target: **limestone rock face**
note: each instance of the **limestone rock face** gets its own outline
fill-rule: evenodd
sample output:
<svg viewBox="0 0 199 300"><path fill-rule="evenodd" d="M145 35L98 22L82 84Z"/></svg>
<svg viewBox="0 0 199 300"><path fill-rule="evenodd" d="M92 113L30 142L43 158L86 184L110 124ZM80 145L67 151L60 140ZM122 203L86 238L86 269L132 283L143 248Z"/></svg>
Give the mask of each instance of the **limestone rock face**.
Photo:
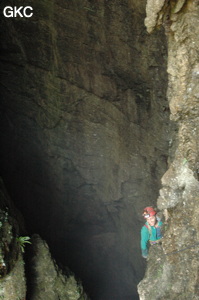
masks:
<svg viewBox="0 0 199 300"><path fill-rule="evenodd" d="M32 243L31 250L32 255L29 261L29 290L28 292L30 300L40 300L45 299L54 300L58 299L63 300L84 300L88 299L84 293L82 288L80 284L78 284L73 274L69 271L67 271L68 274L61 272L54 260L52 258L47 243L41 239L39 235L34 234L31 238Z"/></svg>
<svg viewBox="0 0 199 300"><path fill-rule="evenodd" d="M25 275L24 262L21 251L20 246L17 241L21 230L23 226L22 222L20 222L21 218L19 213L14 206L5 188L2 178L0 178L0 299L7 299L12 300L21 299L25 299L26 293L26 280Z"/></svg>
<svg viewBox="0 0 199 300"><path fill-rule="evenodd" d="M72 1L58 0L45 1L35 0L31 2L35 13L32 18L2 19L2 60L1 64L2 80L0 150L0 160L2 175L14 201L25 217L28 228L31 233L39 233L48 243L53 254L60 261L71 268L80 277L94 299L137 299L137 283L142 277L145 263L140 254L140 229L142 222L141 213L145 206L155 204L160 186L160 179L167 169L168 147L172 143L170 131L169 110L166 98L167 78L166 70L167 60L166 40L162 30L152 35L147 34L144 22L146 1L128 0L105 1L79 0ZM1 1L2 8L6 1Z"/></svg>
<svg viewBox="0 0 199 300"><path fill-rule="evenodd" d="M23 237L28 238L28 236L24 236L25 232L23 220L20 213L13 204L6 190L2 180L0 177L0 299L10 300L23 299L37 300L42 299L57 300L58 298L61 300L86 300L88 299L83 290L81 283L78 284L72 272L67 269L67 272L63 273L51 256L47 243L41 239L37 234L33 235L30 240L31 246L30 244L22 243Z"/></svg>
<svg viewBox="0 0 199 300"><path fill-rule="evenodd" d="M199 1L178 1L174 4L171 0L170 15L170 27L167 31L168 37L168 71L169 77L168 96L171 112L171 119L175 120L178 124L179 129L177 137L177 148L168 170L162 178L162 187L158 201L158 205L159 209L167 209L170 215L168 226L163 239L162 247L151 249L151 253L147 266L145 277L141 282L138 287L141 300L150 298L155 299L199 299L199 221L198 217L199 211L199 170L198 166L199 162L199 71L199 57L198 53L199 43ZM179 3L178 10L175 9ZM157 286L160 287L157 292Z"/></svg>

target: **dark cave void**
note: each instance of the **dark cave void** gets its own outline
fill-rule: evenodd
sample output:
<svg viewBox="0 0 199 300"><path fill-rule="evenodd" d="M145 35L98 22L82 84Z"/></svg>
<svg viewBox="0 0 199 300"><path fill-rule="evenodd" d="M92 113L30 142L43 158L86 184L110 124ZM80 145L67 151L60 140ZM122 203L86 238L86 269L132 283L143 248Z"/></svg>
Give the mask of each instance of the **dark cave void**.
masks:
<svg viewBox="0 0 199 300"><path fill-rule="evenodd" d="M82 8L82 1L49 1L53 7L34 0L34 16L28 20L23 19L3 19L1 72L2 78L0 112L0 162L1 176L13 201L24 217L27 230L29 234L37 233L48 242L51 252L61 266L67 265L82 281L85 288L92 300L111 300L138 299L137 285L144 275L145 265L140 252L140 229L143 221L141 216L143 208L148 205L155 205L160 187L160 180L166 169L171 131L167 99L166 100L167 78L166 70L167 56L166 43L163 30L148 36L144 25L145 11L145 1L99 1L95 3L87 2L88 9Z"/></svg>

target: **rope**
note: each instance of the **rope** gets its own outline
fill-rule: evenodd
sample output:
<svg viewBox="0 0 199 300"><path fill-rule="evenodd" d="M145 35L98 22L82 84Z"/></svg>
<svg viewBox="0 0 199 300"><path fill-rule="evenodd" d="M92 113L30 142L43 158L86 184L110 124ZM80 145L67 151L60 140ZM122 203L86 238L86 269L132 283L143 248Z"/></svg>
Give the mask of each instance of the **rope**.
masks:
<svg viewBox="0 0 199 300"><path fill-rule="evenodd" d="M176 253L187 250L188 249L192 248L198 245L199 245L199 242L195 244L182 249L175 251L170 252L165 254L166 255L168 255Z"/></svg>

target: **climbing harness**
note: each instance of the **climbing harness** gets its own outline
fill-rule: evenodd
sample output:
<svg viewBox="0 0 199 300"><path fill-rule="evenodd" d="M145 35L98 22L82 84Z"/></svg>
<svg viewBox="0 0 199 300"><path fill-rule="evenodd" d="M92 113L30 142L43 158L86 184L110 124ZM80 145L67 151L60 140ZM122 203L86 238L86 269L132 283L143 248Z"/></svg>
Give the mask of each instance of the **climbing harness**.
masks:
<svg viewBox="0 0 199 300"><path fill-rule="evenodd" d="M151 246L155 245L163 243L162 242L162 240L161 239L153 241L149 240L150 245L153 245Z"/></svg>
<svg viewBox="0 0 199 300"><path fill-rule="evenodd" d="M171 254L175 254L176 253L181 252L194 247L198 245L199 245L199 241L198 243L195 243L195 244L182 249L170 252L169 253L165 253L166 256Z"/></svg>

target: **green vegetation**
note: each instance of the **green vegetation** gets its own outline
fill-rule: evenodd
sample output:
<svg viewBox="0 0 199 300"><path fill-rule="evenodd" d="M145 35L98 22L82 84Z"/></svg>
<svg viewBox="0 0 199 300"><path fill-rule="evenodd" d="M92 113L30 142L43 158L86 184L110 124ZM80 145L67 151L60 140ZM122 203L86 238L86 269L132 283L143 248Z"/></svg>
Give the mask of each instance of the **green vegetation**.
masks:
<svg viewBox="0 0 199 300"><path fill-rule="evenodd" d="M18 244L23 254L25 250L24 251L25 245L26 244L31 244L30 239L30 237L26 236L22 237L24 236L19 236L21 237L16 238Z"/></svg>

